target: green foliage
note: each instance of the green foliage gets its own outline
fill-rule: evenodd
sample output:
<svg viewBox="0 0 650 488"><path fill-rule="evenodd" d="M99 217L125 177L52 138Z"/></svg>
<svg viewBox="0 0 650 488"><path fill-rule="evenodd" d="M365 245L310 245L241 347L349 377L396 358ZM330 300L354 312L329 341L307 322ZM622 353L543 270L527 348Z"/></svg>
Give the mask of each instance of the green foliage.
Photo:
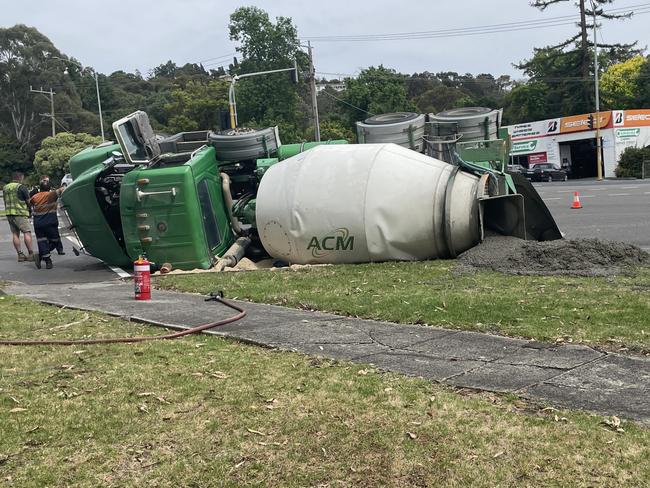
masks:
<svg viewBox="0 0 650 488"><path fill-rule="evenodd" d="M352 130L351 130L342 123L334 120L327 120L320 124L320 133L322 141L331 140L346 140L350 143L354 143L356 138Z"/></svg>
<svg viewBox="0 0 650 488"><path fill-rule="evenodd" d="M49 39L33 28L21 24L10 28L0 28L0 126L3 132L17 142L22 150L30 151L34 141L41 137L47 127L41 125L41 112L50 112L46 97L29 92L29 86L46 87L63 84L65 81L60 64L50 58L62 55L54 46Z"/></svg>
<svg viewBox="0 0 650 488"><path fill-rule="evenodd" d="M562 114L572 114L585 113L593 110L595 102L594 97L593 77L594 53L590 38L593 21L593 13L589 8L589 2L575 2L577 9L583 9L584 21L578 22L578 32L570 38L555 45L534 49L533 57L516 65L520 69L529 77L531 83L544 83L533 90L536 95L542 94L543 98L542 109L530 103L526 104L533 111L527 111L517 106L517 100L509 100L509 105L514 108L507 113L508 123L516 123L544 118L549 118ZM612 44L599 47L599 65L601 69L623 62L640 53L635 47L636 43L629 44ZM604 13L602 7L611 3L615 0L594 0L596 5L596 16L597 20L625 18L626 14L612 14ZM536 0L530 5L543 11L551 5L567 2L570 0ZM520 92L516 94L519 101L524 92Z"/></svg>
<svg viewBox="0 0 650 488"><path fill-rule="evenodd" d="M204 83L197 81L189 81L184 88L175 88L171 93L171 102L166 105L165 109L168 114L173 114L169 119L167 127L170 132L178 132L205 129L217 129L219 125L219 112L227 108L228 86L224 81L215 80Z"/></svg>
<svg viewBox="0 0 650 488"><path fill-rule="evenodd" d="M606 108L613 109L621 109L636 108L637 90L641 68L646 62L643 56L636 56L626 61L610 66L600 79L600 87L602 100Z"/></svg>
<svg viewBox="0 0 650 488"><path fill-rule="evenodd" d="M0 133L0 184L11 181L11 174L15 171L21 171L27 174L32 167L29 157L25 152L21 150L19 144L7 136Z"/></svg>
<svg viewBox="0 0 650 488"><path fill-rule="evenodd" d="M78 152L87 147L101 143L101 138L84 133L60 133L53 137L48 137L43 140L40 148L36 153L34 161L34 166L39 175L48 175L53 179L60 179L63 175L69 171L69 159Z"/></svg>
<svg viewBox="0 0 650 488"><path fill-rule="evenodd" d="M548 95L550 88L544 82L532 82L530 83L523 83L515 86L505 99L504 114L504 123L511 124L527 121L540 120L551 117L553 113L553 109L549 105L549 100Z"/></svg>
<svg viewBox="0 0 650 488"><path fill-rule="evenodd" d="M644 160L650 162L650 146L642 148L632 147L626 148L622 153L619 159L618 164L615 170L616 177L631 177L642 178L642 165Z"/></svg>
<svg viewBox="0 0 650 488"><path fill-rule="evenodd" d="M411 111L415 109L415 105L408 98L405 83L405 77L394 70L381 66L363 69L357 78L347 78L346 83L346 90L343 98L348 104L345 109L351 126L357 121L367 118L370 114L374 115L392 112Z"/></svg>
<svg viewBox="0 0 650 488"><path fill-rule="evenodd" d="M297 60L300 69L304 71L307 63L305 56L300 50L297 30L290 18L277 17L273 23L266 12L256 7L240 7L230 16L229 31L231 40L239 42L238 51L244 56L241 62L234 70L236 74L243 74L278 69L291 68ZM284 139L294 141L298 138L302 138L306 121L301 105L298 89L306 90L304 86L298 88L290 79L289 72L276 74L262 75L244 79L236 85L238 120L239 125L268 126L277 125L285 130L281 134Z"/></svg>

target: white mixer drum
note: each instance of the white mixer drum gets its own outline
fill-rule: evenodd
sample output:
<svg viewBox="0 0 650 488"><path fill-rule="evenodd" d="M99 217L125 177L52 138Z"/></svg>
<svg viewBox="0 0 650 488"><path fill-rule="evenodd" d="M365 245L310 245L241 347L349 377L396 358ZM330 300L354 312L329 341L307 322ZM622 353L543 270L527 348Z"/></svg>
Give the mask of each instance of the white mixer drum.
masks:
<svg viewBox="0 0 650 488"><path fill-rule="evenodd" d="M257 228L264 247L271 256L293 263L352 263L393 260L418 260L454 256L478 243L480 238L477 192L479 178L459 171L456 167L394 144L319 146L274 165L264 175L257 194L256 211Z"/></svg>

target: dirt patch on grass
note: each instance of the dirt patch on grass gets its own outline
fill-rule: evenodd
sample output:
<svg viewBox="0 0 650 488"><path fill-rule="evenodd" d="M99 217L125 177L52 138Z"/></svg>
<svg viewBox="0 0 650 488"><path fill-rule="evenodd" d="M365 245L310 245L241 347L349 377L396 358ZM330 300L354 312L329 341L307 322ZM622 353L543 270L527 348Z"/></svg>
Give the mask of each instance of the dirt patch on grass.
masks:
<svg viewBox="0 0 650 488"><path fill-rule="evenodd" d="M522 240L514 237L500 236L489 236L480 244L462 254L459 258L458 272L472 272L477 270L486 269L510 274L529 275L608 276L632 271L635 267L650 266L650 255L638 247L627 243L602 241L597 239L579 239L571 240L565 239L543 242Z"/></svg>

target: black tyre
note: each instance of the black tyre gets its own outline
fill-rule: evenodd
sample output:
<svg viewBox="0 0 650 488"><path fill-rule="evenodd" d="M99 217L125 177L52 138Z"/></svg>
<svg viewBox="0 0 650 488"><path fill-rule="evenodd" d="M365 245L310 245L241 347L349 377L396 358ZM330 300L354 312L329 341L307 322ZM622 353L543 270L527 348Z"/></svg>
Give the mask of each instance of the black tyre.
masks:
<svg viewBox="0 0 650 488"><path fill-rule="evenodd" d="M208 139L211 145L215 148L217 159L221 161L240 161L265 157L275 153L279 144L274 126L260 130L256 130L241 128L228 130L221 133L209 132Z"/></svg>
<svg viewBox="0 0 650 488"><path fill-rule="evenodd" d="M547 179L548 182L553 182L553 178L552 175L549 175Z"/></svg>

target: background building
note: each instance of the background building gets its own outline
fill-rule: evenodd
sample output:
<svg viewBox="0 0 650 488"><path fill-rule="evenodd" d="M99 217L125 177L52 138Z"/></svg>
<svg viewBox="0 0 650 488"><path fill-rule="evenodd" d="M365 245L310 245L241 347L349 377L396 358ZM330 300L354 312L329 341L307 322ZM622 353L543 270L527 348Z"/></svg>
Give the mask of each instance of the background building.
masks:
<svg viewBox="0 0 650 488"><path fill-rule="evenodd" d="M639 109L635 110L616 110L600 112L598 121L595 113L578 115L514 125L506 126L512 139L511 157L513 163L527 167L540 163L550 163L568 170L570 177L577 178L593 177L597 176L596 157L596 127L599 123L602 149L603 173L604 177L614 177L618 159L625 148L631 146L642 147L650 145L650 109ZM593 129L589 128L589 115L593 116Z"/></svg>

